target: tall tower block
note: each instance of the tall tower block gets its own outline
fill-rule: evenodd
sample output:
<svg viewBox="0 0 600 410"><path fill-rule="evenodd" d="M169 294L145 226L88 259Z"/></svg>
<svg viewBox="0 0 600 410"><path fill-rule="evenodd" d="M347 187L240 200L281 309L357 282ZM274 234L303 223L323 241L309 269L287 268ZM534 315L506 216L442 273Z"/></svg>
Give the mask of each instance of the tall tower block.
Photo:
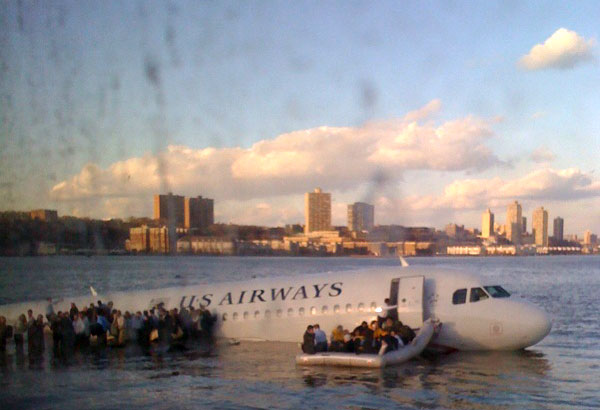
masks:
<svg viewBox="0 0 600 410"><path fill-rule="evenodd" d="M480 235L484 238L488 238L494 234L494 214L490 211L489 207L482 215L482 231L481 229L482 235Z"/></svg>
<svg viewBox="0 0 600 410"><path fill-rule="evenodd" d="M521 243L521 234L522 230L521 226L522 222L522 208L520 204L515 200L514 203L510 204L507 209L506 228L506 238L516 245Z"/></svg>
<svg viewBox="0 0 600 410"><path fill-rule="evenodd" d="M534 238L534 243L538 246L548 246L548 212L542 206L533 212L532 229L533 234Z"/></svg>
<svg viewBox="0 0 600 410"><path fill-rule="evenodd" d="M321 188L316 188L313 192L305 193L305 233L316 231L324 231L331 230L331 194L322 192Z"/></svg>

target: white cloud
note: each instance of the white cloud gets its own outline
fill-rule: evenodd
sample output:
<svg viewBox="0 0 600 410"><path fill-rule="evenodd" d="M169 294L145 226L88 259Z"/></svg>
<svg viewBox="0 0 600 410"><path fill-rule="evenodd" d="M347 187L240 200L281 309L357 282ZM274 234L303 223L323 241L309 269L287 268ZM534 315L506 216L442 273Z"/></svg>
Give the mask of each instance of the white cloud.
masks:
<svg viewBox="0 0 600 410"><path fill-rule="evenodd" d="M76 175L55 185L50 192L51 198L60 203L69 203L74 208L84 203L92 216L114 216L121 206L121 216L133 215L141 208L136 204L145 200L146 215L151 214L151 194L169 191L185 195L201 195L215 198L217 203L228 200L240 201L301 194L319 185L330 191L349 191L364 183L372 183L374 179L388 181L398 181L406 170L465 171L485 169L502 163L484 143L493 136L492 121L469 116L437 125L428 118L440 110L440 100L434 100L420 109L409 113L404 118L386 121L371 122L359 127L322 127L292 132L258 142L248 149L238 147L195 149L182 146L171 146L159 154L127 159L102 168L95 164L88 164ZM238 215L222 215L231 218Z"/></svg>
<svg viewBox="0 0 600 410"><path fill-rule="evenodd" d="M217 209L219 213L215 216L218 221L229 222L246 225L255 225L280 226L285 225L286 223L303 221L303 206L302 198L297 198L297 206L292 205L275 200L271 202L255 201L234 201L232 200L219 203Z"/></svg>
<svg viewBox="0 0 600 410"><path fill-rule="evenodd" d="M404 122L413 122L422 120L428 118L437 113L441 110L442 104L441 100L435 99L428 103L424 106L416 110L411 111L404 116L403 119Z"/></svg>
<svg viewBox="0 0 600 410"><path fill-rule="evenodd" d="M531 160L537 163L546 163L554 161L555 157L555 154L550 150L546 147L541 146L534 150L530 156Z"/></svg>
<svg viewBox="0 0 600 410"><path fill-rule="evenodd" d="M493 135L488 121L469 116L458 120L447 122L440 126L436 127L430 124L422 125L416 122L411 122L392 130L387 130L382 127L375 126L373 131L380 134L388 132L389 138L380 139L374 144L373 149L368 158L370 162L391 168L410 169L460 170L471 169L483 169L502 163L483 142Z"/></svg>
<svg viewBox="0 0 600 410"><path fill-rule="evenodd" d="M416 196L410 197L403 201L406 206L413 210L425 210L429 209L448 210L458 210L483 209L488 206L501 206L515 199L522 200L549 201L571 201L585 198L600 197L600 181L594 179L591 175L574 168L559 170L545 168L531 173L515 180L504 180L498 177L489 179L475 179L457 180L446 186L442 195L438 196Z"/></svg>
<svg viewBox="0 0 600 410"><path fill-rule="evenodd" d="M524 56L519 61L519 65L523 68L529 70L537 70L549 68L566 69L570 69L583 62L594 60L593 50L595 43L594 39L587 40L573 31L564 28L560 28L541 44L536 45Z"/></svg>

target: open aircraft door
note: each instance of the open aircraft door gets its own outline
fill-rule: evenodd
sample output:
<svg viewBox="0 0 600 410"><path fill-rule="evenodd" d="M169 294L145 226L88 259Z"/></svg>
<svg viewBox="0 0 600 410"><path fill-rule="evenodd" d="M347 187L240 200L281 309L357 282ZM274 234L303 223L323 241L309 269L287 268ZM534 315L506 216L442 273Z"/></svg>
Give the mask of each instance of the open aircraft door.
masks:
<svg viewBox="0 0 600 410"><path fill-rule="evenodd" d="M398 317L404 324L409 326L412 328L420 328L423 323L423 306L424 284L424 276L412 276L410 277L403 277L395 280L394 281L398 280L399 285L398 290L397 305Z"/></svg>

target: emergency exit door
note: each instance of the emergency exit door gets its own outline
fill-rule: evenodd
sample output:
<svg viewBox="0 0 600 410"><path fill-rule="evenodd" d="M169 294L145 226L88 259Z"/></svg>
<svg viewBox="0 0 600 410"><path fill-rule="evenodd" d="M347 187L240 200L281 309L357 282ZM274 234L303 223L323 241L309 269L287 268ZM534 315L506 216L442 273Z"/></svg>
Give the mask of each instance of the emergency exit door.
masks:
<svg viewBox="0 0 600 410"><path fill-rule="evenodd" d="M410 277L398 278L397 304L398 319L411 328L421 328L423 321L423 306L424 284L424 276L414 276Z"/></svg>

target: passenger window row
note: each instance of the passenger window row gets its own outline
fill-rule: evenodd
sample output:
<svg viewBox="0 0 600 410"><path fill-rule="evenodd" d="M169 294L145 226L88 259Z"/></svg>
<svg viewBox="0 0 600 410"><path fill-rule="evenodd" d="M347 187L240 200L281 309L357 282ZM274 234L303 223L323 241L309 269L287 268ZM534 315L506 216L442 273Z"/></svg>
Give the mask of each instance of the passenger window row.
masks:
<svg viewBox="0 0 600 410"><path fill-rule="evenodd" d="M262 313L265 319L270 319L273 315L271 310L265 310L263 314L260 310L252 312L245 311L241 314L234 312L230 317L235 321L239 320L260 319ZM330 311L328 305L323 305L319 311L317 307L310 307L308 313L313 316L318 314L325 315L329 314ZM373 302L366 308L364 303L359 303L356 307L356 311L361 312L375 312L377 307L377 303ZM304 307L299 307L296 312L294 308L289 308L286 313L287 317L292 317L296 315L302 317L306 315L306 311ZM332 310L333 314L338 314L343 310L339 304L334 305ZM352 313L354 310L352 304L345 304L345 313ZM281 309L277 309L274 313L274 317L281 318L285 315ZM229 319L228 313L223 313L222 320L225 321Z"/></svg>

